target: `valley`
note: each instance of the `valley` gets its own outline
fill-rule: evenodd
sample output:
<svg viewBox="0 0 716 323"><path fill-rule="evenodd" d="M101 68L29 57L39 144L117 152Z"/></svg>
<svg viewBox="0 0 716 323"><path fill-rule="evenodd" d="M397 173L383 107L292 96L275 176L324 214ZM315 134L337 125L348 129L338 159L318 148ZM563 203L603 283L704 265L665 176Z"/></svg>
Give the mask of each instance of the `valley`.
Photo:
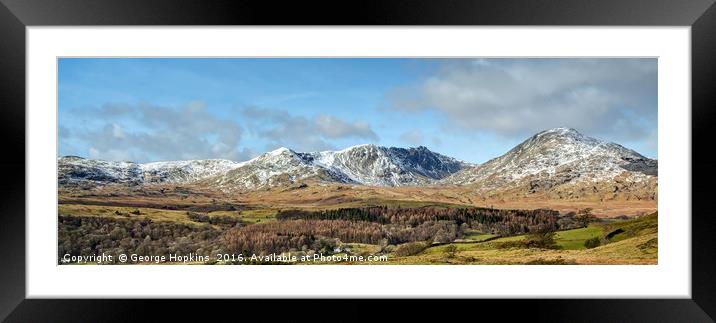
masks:
<svg viewBox="0 0 716 323"><path fill-rule="evenodd" d="M70 156L58 158L58 257L129 253L142 256L183 255L275 255L309 257L316 255L345 257L346 261L326 262L332 264L657 264L657 215L658 205L657 162L616 144L587 137L571 129L557 128L538 133L505 154L482 164L473 164L435 153L424 147L402 148L361 145L338 151L301 153L282 147L247 161L205 160L145 163L99 161ZM195 264L242 264L213 258ZM357 257L385 257L375 262L351 261ZM275 264L271 261L254 261L250 264ZM322 262L297 262L297 264L318 264Z"/></svg>
<svg viewBox="0 0 716 323"><path fill-rule="evenodd" d="M416 201L369 201L326 205L314 204L301 208L295 201L280 208L270 208L265 204L238 201L234 204L211 203L211 199L180 204L165 203L162 207L158 207L157 201L135 200L124 198L63 201L59 206L61 253L86 252L97 250L154 255L169 253L231 254L228 232L237 226L247 228L279 221L288 222L303 221L276 218L281 210L304 210L311 213L320 210L335 210L358 206L373 207L380 205L395 209L457 208L462 209L470 206L438 202ZM555 230L555 246L535 247L503 244L527 239L529 234L492 233L485 230L465 229L446 238L440 238L435 231L421 238L421 245L415 253L401 254L398 250L414 243L404 240L388 241L383 235L374 240L360 240L354 235L342 236L335 231L331 234L324 232L303 232L296 228L287 229L299 236L313 236L312 241L303 241L276 254L302 256L319 254L342 256L387 256L386 260L373 262L337 261L325 264L586 264L653 264L657 262L656 254L657 223L655 214L645 205L639 216L598 218L583 228L559 229ZM630 225L643 227L609 239L608 235ZM588 239L598 239L601 245L588 250L584 244ZM614 213L616 204L606 204L605 210ZM224 264L232 262L218 262L214 260L195 264ZM333 222L329 220L317 220L309 225L313 228L320 222ZM72 250L86 243L89 250ZM274 253L255 250L257 255L268 255ZM455 246L454 256L448 251L450 246ZM324 264L311 261L302 264ZM351 228L361 233L362 228ZM408 224L406 228L418 228ZM244 252L249 256L255 252Z"/></svg>

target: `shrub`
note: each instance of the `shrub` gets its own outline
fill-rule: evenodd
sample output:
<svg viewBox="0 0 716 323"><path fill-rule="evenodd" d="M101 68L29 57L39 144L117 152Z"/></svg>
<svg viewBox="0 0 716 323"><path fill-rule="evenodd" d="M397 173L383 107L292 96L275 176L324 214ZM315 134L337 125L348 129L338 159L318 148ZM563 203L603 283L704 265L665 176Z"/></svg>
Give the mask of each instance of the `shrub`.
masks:
<svg viewBox="0 0 716 323"><path fill-rule="evenodd" d="M448 245L444 250L445 253L448 258L452 258L454 257L457 250L457 247L454 245Z"/></svg>
<svg viewBox="0 0 716 323"><path fill-rule="evenodd" d="M507 241L505 242L500 242L495 244L496 247L501 249L518 248L525 248L525 245L523 241Z"/></svg>
<svg viewBox="0 0 716 323"><path fill-rule="evenodd" d="M118 226L115 226L113 230L110 233L110 238L113 240L119 240L126 236L127 234L126 230Z"/></svg>
<svg viewBox="0 0 716 323"><path fill-rule="evenodd" d="M596 218L592 213L592 208L583 208L585 209L580 209L576 216L575 215L575 219L581 226L585 227L589 225L589 223L593 222L597 219Z"/></svg>
<svg viewBox="0 0 716 323"><path fill-rule="evenodd" d="M530 234L526 236L524 240L516 241L509 241L498 243L495 247L504 249L507 248L531 248L554 249L558 249L559 247L554 240L555 232L549 231L538 231Z"/></svg>
<svg viewBox="0 0 716 323"><path fill-rule="evenodd" d="M553 249L557 248L557 244L554 240L555 233L550 231L544 231L540 232L529 234L523 242L524 246L528 248L532 248Z"/></svg>
<svg viewBox="0 0 716 323"><path fill-rule="evenodd" d="M394 254L398 256L409 256L417 254L421 252L427 248L428 244L424 242L410 242L412 243L407 243L399 245L395 250Z"/></svg>
<svg viewBox="0 0 716 323"><path fill-rule="evenodd" d="M326 255L332 255L336 246L336 244L334 240L326 239L320 239L314 242L313 247L318 253Z"/></svg>
<svg viewBox="0 0 716 323"><path fill-rule="evenodd" d="M577 263L573 260L569 260L559 257L555 259L546 259L540 258L526 262L525 264L528 265L573 265Z"/></svg>
<svg viewBox="0 0 716 323"><path fill-rule="evenodd" d="M187 215L190 220L197 222L205 222L205 223L210 221L210 217L206 214L199 213L193 212L187 212Z"/></svg>
<svg viewBox="0 0 716 323"><path fill-rule="evenodd" d="M223 225L232 227L236 225L240 220L240 218L229 216L224 215L221 215L217 216L210 216L208 220L211 224L219 225Z"/></svg>
<svg viewBox="0 0 716 323"><path fill-rule="evenodd" d="M599 246L601 245L601 241L598 237L594 237L594 238L589 239L584 242L584 246L588 249L594 248Z"/></svg>

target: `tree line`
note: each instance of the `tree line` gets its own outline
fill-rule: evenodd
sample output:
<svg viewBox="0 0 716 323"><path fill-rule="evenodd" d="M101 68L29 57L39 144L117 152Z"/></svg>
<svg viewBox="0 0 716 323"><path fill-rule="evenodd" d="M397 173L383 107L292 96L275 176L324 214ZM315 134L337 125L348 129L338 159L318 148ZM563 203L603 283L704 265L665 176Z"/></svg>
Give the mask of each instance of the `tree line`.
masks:
<svg viewBox="0 0 716 323"><path fill-rule="evenodd" d="M230 251L237 253L251 254L270 253L288 251L292 249L299 250L321 250L324 245L328 243L334 245L338 240L345 243L386 244L397 244L414 241L427 241L446 242L451 241L462 236L461 227L450 221L433 221L425 222L415 227L398 224L383 224L365 221L331 220L297 219L261 223L229 229L226 234L225 240Z"/></svg>
<svg viewBox="0 0 716 323"><path fill-rule="evenodd" d="M591 210L586 209L560 217L558 212L550 210L505 210L482 208L450 208L432 207L396 208L379 206L375 207L347 208L317 211L283 210L278 212L276 221L248 224L242 224L239 217L210 215L188 211L187 218L195 223L169 222L154 222L148 218L114 218L59 215L58 253L61 258L63 254L81 255L116 254L165 255L169 253L188 254L212 254L228 252L250 254L278 253L295 250L329 253L340 243L361 243L387 246L410 243L417 247L436 242L443 243L462 238L467 230L504 235L531 233L535 236L556 230L588 225L593 218ZM541 243L550 239L530 239Z"/></svg>
<svg viewBox="0 0 716 323"><path fill-rule="evenodd" d="M415 227L425 222L448 221L453 222L459 226L466 224L468 228L477 230L481 232L508 235L538 231L562 229L572 225L572 221L559 221L559 212L547 209L525 210L509 210L471 207L467 208L452 208L430 207L408 208L390 208L386 206L378 206L374 207L346 208L313 211L297 210L280 210L275 217L280 220L310 219L317 220L339 220L372 222L382 224L400 224Z"/></svg>
<svg viewBox="0 0 716 323"><path fill-rule="evenodd" d="M64 254L77 255L98 255L104 253L114 255L125 254L152 255L167 255L171 253L184 255L189 253L202 254L212 254L225 252L223 230L216 228L209 224L193 225L171 222L155 222L150 219L130 219L61 215L57 218L59 222L58 233L58 262Z"/></svg>

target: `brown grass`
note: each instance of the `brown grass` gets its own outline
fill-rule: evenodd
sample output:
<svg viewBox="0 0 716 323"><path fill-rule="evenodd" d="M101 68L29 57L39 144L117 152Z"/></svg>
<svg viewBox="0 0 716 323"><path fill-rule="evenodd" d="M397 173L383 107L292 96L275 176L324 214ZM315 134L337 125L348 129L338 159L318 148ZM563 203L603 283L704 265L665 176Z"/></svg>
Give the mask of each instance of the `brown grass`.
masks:
<svg viewBox="0 0 716 323"><path fill-rule="evenodd" d="M548 199L535 196L507 199L484 198L477 192L464 187L375 187L355 185L323 185L312 183L308 187L295 189L279 188L249 192L224 192L201 187L174 187L148 186L139 190L123 187L106 187L94 190L61 190L59 200L61 204L83 204L159 208L207 212L225 210L230 205L238 210L294 208L311 209L322 209L403 203L414 205L439 203L444 204L511 209L528 209L547 208L557 210L563 213L589 207L599 217L606 217L622 215L638 215L651 213L657 210L657 200L626 200L620 199L612 200L580 199L576 200L556 199Z"/></svg>

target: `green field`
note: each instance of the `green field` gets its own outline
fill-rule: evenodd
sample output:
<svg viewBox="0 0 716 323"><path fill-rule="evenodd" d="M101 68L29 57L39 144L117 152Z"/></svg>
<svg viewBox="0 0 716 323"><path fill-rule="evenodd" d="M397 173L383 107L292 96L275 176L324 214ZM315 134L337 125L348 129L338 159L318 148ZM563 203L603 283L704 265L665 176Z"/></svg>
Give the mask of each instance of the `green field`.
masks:
<svg viewBox="0 0 716 323"><path fill-rule="evenodd" d="M413 256L401 257L392 256L388 262L382 264L656 264L658 251L657 235L658 215L654 214L631 220L605 223L592 223L588 227L556 232L554 239L557 247L553 249L523 248L516 247L506 248L499 248L502 243L509 242L522 241L528 236L524 235L505 237L483 242L454 243L430 247ZM588 250L584 245L585 241L596 237L601 240L602 245ZM605 238L611 231L620 230L624 232L615 235L610 239ZM456 251L454 256L450 257L448 250L453 245ZM478 233L472 233L468 236L480 237Z"/></svg>
<svg viewBox="0 0 716 323"><path fill-rule="evenodd" d="M563 249L574 250L587 249L584 245L585 241L594 238L601 238L604 234L604 230L602 226L593 224L588 226L588 227L576 229L557 232L555 235L555 240L558 246Z"/></svg>

